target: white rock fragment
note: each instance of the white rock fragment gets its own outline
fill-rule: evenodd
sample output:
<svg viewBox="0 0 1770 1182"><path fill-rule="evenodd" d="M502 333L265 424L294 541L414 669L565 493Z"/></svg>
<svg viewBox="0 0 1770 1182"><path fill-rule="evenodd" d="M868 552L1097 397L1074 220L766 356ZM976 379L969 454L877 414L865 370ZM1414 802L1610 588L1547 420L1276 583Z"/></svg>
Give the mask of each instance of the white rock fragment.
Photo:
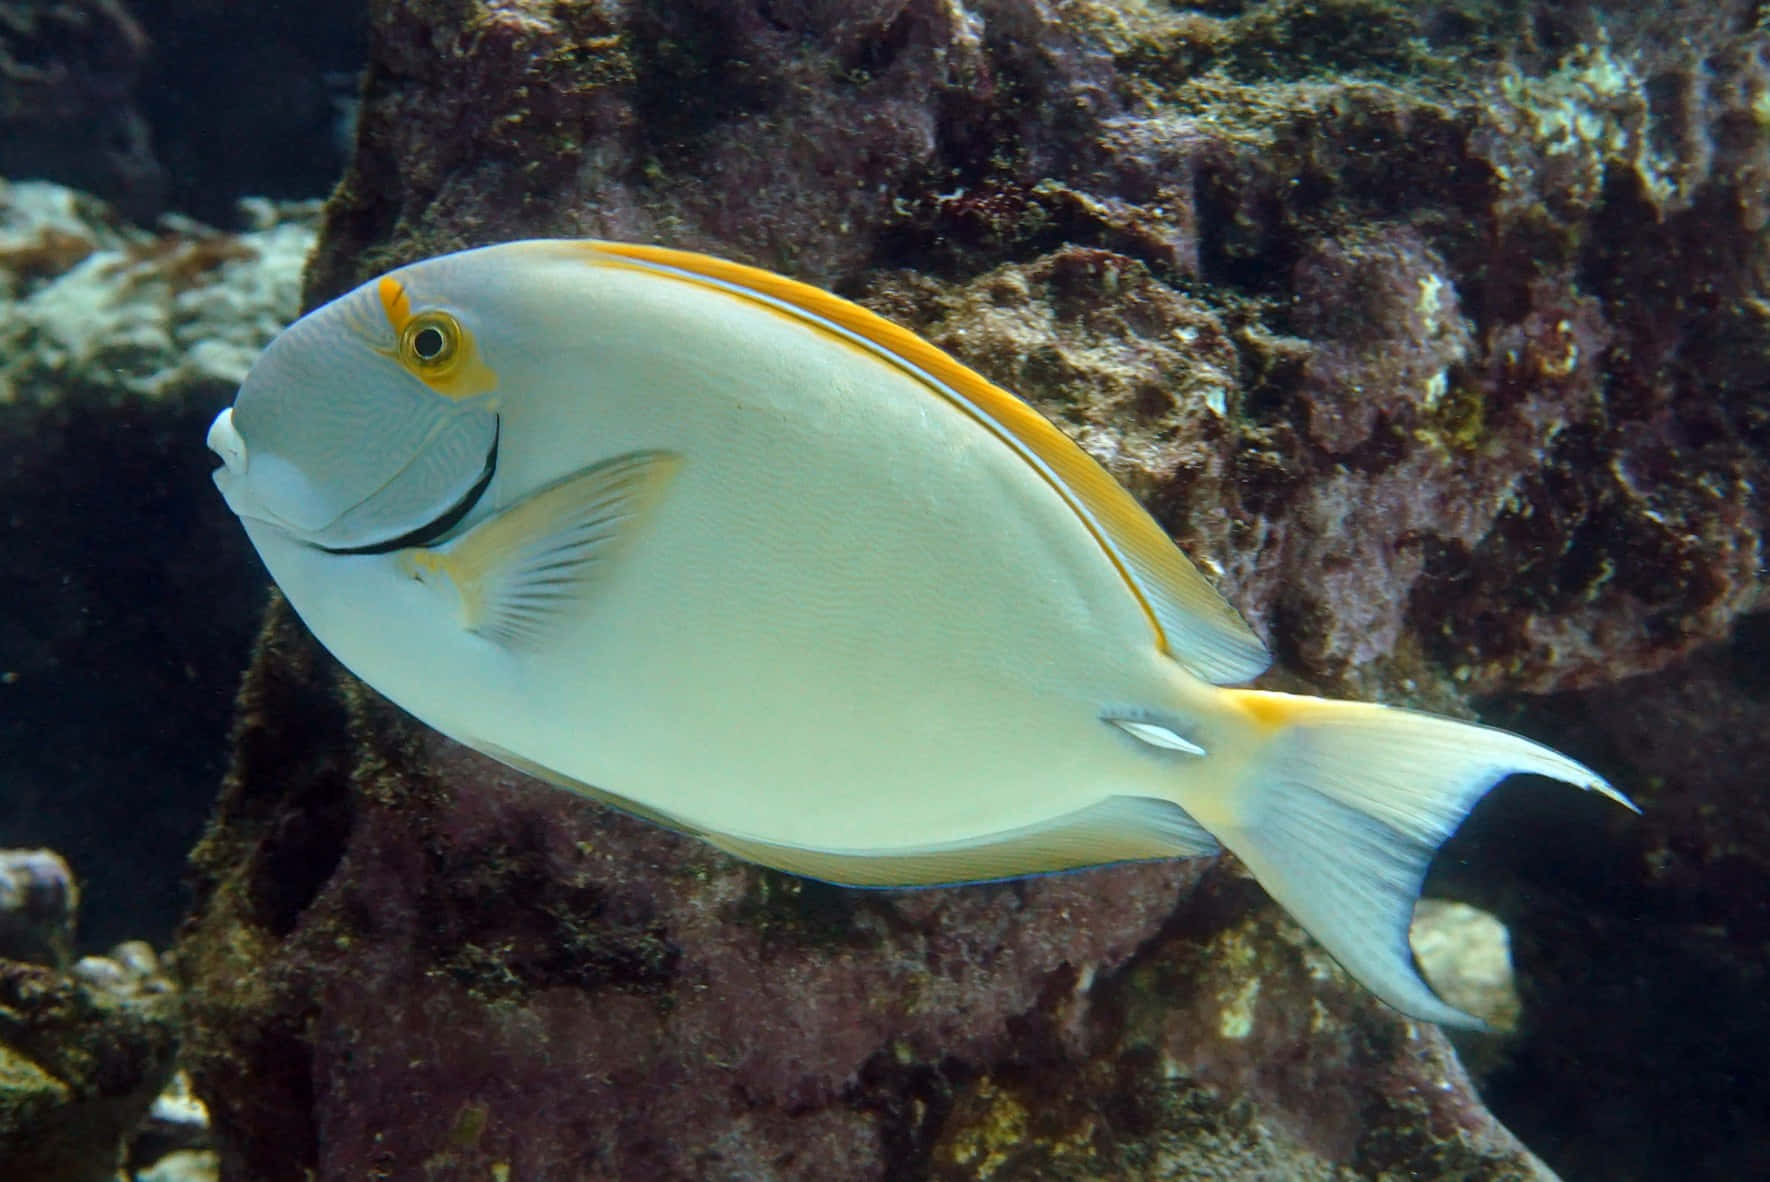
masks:
<svg viewBox="0 0 1770 1182"><path fill-rule="evenodd" d="M1417 905L1409 939L1427 982L1449 1003L1486 1021L1497 1032L1515 1031L1521 1010L1510 952L1509 934L1502 922L1489 913L1463 903L1425 898Z"/></svg>
<svg viewBox="0 0 1770 1182"><path fill-rule="evenodd" d="M148 1168L134 1173L134 1182L218 1182L220 1177L219 1154L210 1150L180 1150L165 1155Z"/></svg>
<svg viewBox="0 0 1770 1182"><path fill-rule="evenodd" d="M44 182L0 183L0 401L51 405L70 399L117 401L136 397L163 398L214 385L236 385L262 347L299 312L301 269L316 237L319 203L243 202L244 233L230 235L183 218L167 218L153 234L127 225L94 200Z"/></svg>
<svg viewBox="0 0 1770 1182"><path fill-rule="evenodd" d="M206 1105L192 1093L189 1075L181 1069L175 1074L165 1090L155 1100L150 1110L150 1119L164 1126L181 1130L190 1138L206 1134L210 1121Z"/></svg>

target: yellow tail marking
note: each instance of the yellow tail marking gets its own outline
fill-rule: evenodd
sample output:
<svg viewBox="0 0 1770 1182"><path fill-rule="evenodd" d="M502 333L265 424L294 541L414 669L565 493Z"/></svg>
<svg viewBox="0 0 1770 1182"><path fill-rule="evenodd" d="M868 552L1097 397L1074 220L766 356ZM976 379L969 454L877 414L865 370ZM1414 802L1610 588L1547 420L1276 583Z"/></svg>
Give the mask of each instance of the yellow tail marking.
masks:
<svg viewBox="0 0 1770 1182"><path fill-rule="evenodd" d="M1319 704L1317 700L1306 697L1266 691L1228 689L1223 691L1228 701L1237 706L1257 725L1268 730L1278 729L1297 722L1310 712L1310 707Z"/></svg>

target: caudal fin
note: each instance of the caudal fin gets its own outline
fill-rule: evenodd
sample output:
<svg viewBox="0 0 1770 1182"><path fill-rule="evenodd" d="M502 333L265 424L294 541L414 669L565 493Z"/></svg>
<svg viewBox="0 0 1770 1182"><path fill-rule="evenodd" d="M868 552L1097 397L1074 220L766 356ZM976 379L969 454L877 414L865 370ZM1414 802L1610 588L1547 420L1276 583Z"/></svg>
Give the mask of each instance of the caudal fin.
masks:
<svg viewBox="0 0 1770 1182"><path fill-rule="evenodd" d="M1375 705L1244 690L1230 692L1260 735L1229 827L1214 827L1215 835L1246 863L1264 887L1353 975L1375 994L1404 1013L1441 1024L1480 1028L1482 1022L1441 1001L1415 971L1407 938L1413 910L1430 858L1490 788L1512 773L1542 774L1607 796L1632 809L1636 807L1587 767L1512 733L1427 714Z"/></svg>

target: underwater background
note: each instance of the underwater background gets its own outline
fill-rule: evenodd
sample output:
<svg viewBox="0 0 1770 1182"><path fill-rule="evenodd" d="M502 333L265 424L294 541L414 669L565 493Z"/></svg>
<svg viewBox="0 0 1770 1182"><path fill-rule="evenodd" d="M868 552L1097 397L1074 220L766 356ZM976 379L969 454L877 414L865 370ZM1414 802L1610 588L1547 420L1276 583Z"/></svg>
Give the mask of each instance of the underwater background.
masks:
<svg viewBox="0 0 1770 1182"><path fill-rule="evenodd" d="M1770 426L1770 14L1761 3L1300 0L422 0L240 5L188 0L0 0L0 850L0 1132L0 1178L151 1178L1659 1179L1769 1177L1770 607L1762 595ZM211 483L202 433L265 343L301 311L401 261L533 235L592 235L711 251L829 287L911 327L1038 406L1134 490L1276 651L1267 686L1420 706L1516 728L1594 766L1644 807L1640 818L1534 779L1497 788L1438 859L1423 912L1414 943L1435 983L1498 1029L1453 1038L1395 1015L1343 977L1232 860L1129 866L1009 884L901 893L851 892L732 862L699 844L541 787L429 734L337 668L285 609Z"/></svg>

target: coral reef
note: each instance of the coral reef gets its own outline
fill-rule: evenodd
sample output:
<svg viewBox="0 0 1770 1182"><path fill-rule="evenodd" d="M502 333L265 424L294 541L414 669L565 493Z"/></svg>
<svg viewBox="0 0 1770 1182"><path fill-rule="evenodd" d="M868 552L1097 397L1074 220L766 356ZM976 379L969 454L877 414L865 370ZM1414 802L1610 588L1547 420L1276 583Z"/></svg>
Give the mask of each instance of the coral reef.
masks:
<svg viewBox="0 0 1770 1182"><path fill-rule="evenodd" d="M263 601L263 579L231 516L215 500L201 449L193 445L262 345L295 314L300 264L313 238L313 206L251 205L259 228L236 237L175 219L157 234L138 230L101 202L43 182L0 183L0 499L6 611L0 614L0 828L9 842L51 845L80 865L90 901L86 934L97 948L137 935L164 942L182 906L179 861L195 837L224 765L227 710Z"/></svg>
<svg viewBox="0 0 1770 1182"><path fill-rule="evenodd" d="M1677 1150L1644 1150L1663 1093L1630 1090L1619 1055L1711 1086L1739 1059L1665 949L1697 948L1709 989L1744 1006L1761 984L1760 884L1767 836L1716 809L1733 768L1656 784L1643 735L1680 735L1630 702L1733 715L1734 697L1690 688L1684 663L1757 619L1770 456L1769 50L1759 5L1236 0L1191 7L1093 0L671 0L650 4L376 0L356 160L330 205L306 288L310 303L417 255L523 235L596 234L710 249L832 286L921 331L1033 401L1101 457L1214 575L1281 657L1273 682L1465 711L1478 696L1559 693L1600 721L1505 702L1494 708L1612 773L1651 807L1645 824L1504 792L1444 859L1439 880L1478 900L1512 932L1524 1009L1493 1086L1534 1143L1572 1175L1646 1179L1689 1167L1703 1138L1731 1137L1735 1177L1762 1171L1765 1139L1743 1120L1686 1106ZM1441 1042L1350 996L1229 866L1144 868L920 896L851 895L771 876L533 786L407 729L360 687L336 701L326 663L274 618L241 703L234 772L198 861L202 901L183 944L196 1004L194 1075L236 1177L559 1169L668 1176L1039 1177L1123 1175L1530 1177L1542 1172L1480 1109ZM1537 1115L1599 1102L1572 1065L1606 1063L1603 1120L1580 1107L1557 1131Z"/></svg>
<svg viewBox="0 0 1770 1182"><path fill-rule="evenodd" d="M1481 1107L1439 1031L1404 1021L1348 981L1236 870L1193 862L1135 866L989 886L902 892L851 892L735 863L700 844L539 785L424 731L340 673L281 606L273 611L242 695L236 757L215 825L195 854L204 899L178 951L194 990L189 1066L214 1110L225 1176L264 1179L365 1176L805 1179L1178 1177L1209 1164L1229 1176L1551 1178Z"/></svg>
<svg viewBox="0 0 1770 1182"><path fill-rule="evenodd" d="M235 236L183 218L168 217L156 233L118 222L107 209L65 188L42 182L0 183L0 365L0 405L84 400L163 399L236 386L265 342L292 319L297 297L296 276L313 242L314 206L251 200L242 210L251 230Z"/></svg>

